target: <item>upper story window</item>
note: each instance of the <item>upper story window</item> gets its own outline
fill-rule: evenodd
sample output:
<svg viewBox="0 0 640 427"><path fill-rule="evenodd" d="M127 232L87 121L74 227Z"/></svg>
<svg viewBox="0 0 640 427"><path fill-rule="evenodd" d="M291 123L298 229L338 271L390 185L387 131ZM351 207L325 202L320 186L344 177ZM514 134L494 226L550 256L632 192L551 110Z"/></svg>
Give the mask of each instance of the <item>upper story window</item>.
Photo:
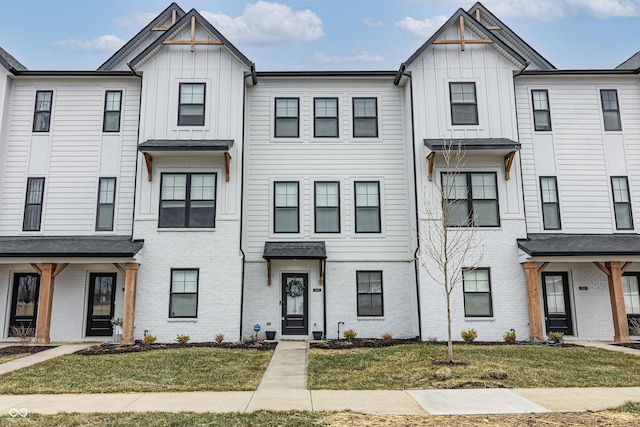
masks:
<svg viewBox="0 0 640 427"><path fill-rule="evenodd" d="M217 173L163 173L161 177L161 187L159 221L159 228L215 228L216 185Z"/></svg>
<svg viewBox="0 0 640 427"><path fill-rule="evenodd" d="M315 233L340 233L340 219L339 182L315 182Z"/></svg>
<svg viewBox="0 0 640 427"><path fill-rule="evenodd" d="M23 231L40 231L43 201L44 186L45 178L41 177L36 178L28 178L27 183L23 224Z"/></svg>
<svg viewBox="0 0 640 427"><path fill-rule="evenodd" d="M52 106L52 97L53 91L37 91L34 111L33 132L49 132Z"/></svg>
<svg viewBox="0 0 640 427"><path fill-rule="evenodd" d="M353 137L378 137L378 123L377 98L353 98Z"/></svg>
<svg viewBox="0 0 640 427"><path fill-rule="evenodd" d="M531 90L532 97L535 131L551 131L550 109L549 105L548 92L547 90Z"/></svg>
<svg viewBox="0 0 640 427"><path fill-rule="evenodd" d="M614 205L616 229L621 230L629 230L633 229L633 224L631 204L627 177L611 177L611 181Z"/></svg>
<svg viewBox="0 0 640 427"><path fill-rule="evenodd" d="M314 137L338 137L338 98L314 98Z"/></svg>
<svg viewBox="0 0 640 427"><path fill-rule="evenodd" d="M197 318L199 269L171 269L171 287L170 291L169 318Z"/></svg>
<svg viewBox="0 0 640 427"><path fill-rule="evenodd" d="M617 90L613 89L603 89L600 91L601 97L605 131L621 131L621 124L620 113L617 94Z"/></svg>
<svg viewBox="0 0 640 427"><path fill-rule="evenodd" d="M279 138L295 138L299 137L299 98L275 98L275 124L274 137Z"/></svg>
<svg viewBox="0 0 640 427"><path fill-rule="evenodd" d="M475 82L450 82L451 112L452 125L478 125L478 110L476 94L476 87Z"/></svg>
<svg viewBox="0 0 640 427"><path fill-rule="evenodd" d="M178 126L203 126L205 121L205 91L206 87L205 83L180 83L179 88Z"/></svg>
<svg viewBox="0 0 640 427"><path fill-rule="evenodd" d="M463 272L464 304L465 310L465 317L492 317L492 304L490 280L489 268L477 268L479 269L465 270Z"/></svg>
<svg viewBox="0 0 640 427"><path fill-rule="evenodd" d="M454 174L443 172L441 176L443 189L443 195L447 226L468 226L473 224L480 227L487 226L499 226L499 213L496 173L458 173Z"/></svg>
<svg viewBox="0 0 640 427"><path fill-rule="evenodd" d="M357 316L383 316L383 301L382 278L382 271L357 271Z"/></svg>
<svg viewBox="0 0 640 427"><path fill-rule="evenodd" d="M112 231L113 229L114 212L115 202L115 196L116 178L100 178L99 183L96 221L96 231Z"/></svg>
<svg viewBox="0 0 640 427"><path fill-rule="evenodd" d="M355 233L381 233L380 201L380 195L379 182L355 182Z"/></svg>
<svg viewBox="0 0 640 427"><path fill-rule="evenodd" d="M274 233L299 233L299 182L274 182Z"/></svg>
<svg viewBox="0 0 640 427"><path fill-rule="evenodd" d="M541 196L542 202L543 224L545 230L557 230L561 229L560 213L559 206L557 184L556 177L540 177Z"/></svg>
<svg viewBox="0 0 640 427"><path fill-rule="evenodd" d="M105 96L105 101L103 123L103 132L120 132L121 103L122 97L122 91L106 91Z"/></svg>

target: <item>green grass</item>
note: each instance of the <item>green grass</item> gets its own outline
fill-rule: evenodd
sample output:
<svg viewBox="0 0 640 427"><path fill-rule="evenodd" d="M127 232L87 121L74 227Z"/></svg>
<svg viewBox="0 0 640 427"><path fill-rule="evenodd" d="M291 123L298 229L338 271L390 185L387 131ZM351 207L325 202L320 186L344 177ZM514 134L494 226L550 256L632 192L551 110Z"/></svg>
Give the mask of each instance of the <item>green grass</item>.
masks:
<svg viewBox="0 0 640 427"><path fill-rule="evenodd" d="M0 356L0 364L5 363L12 360L29 355L29 353L21 353L21 354L1 355Z"/></svg>
<svg viewBox="0 0 640 427"><path fill-rule="evenodd" d="M256 390L273 352L204 348L181 349L159 350L139 353L93 356L67 355L53 359L0 376L0 394L31 394L139 392L218 391Z"/></svg>
<svg viewBox="0 0 640 427"><path fill-rule="evenodd" d="M435 360L447 360L447 347L440 345L422 345L418 344L378 348L360 348L345 350L324 350L312 349L309 354L308 385L310 389L338 389L356 390L379 389L413 389L446 388L462 382L483 381L480 376L484 370L490 368L502 369L509 374L509 380L504 385L510 388L569 387L605 387L640 386L640 357L595 348L531 346L518 345L506 346L454 345L454 360L468 362L468 366L452 366L453 378L444 382L436 380L433 373L440 367L431 363Z"/></svg>

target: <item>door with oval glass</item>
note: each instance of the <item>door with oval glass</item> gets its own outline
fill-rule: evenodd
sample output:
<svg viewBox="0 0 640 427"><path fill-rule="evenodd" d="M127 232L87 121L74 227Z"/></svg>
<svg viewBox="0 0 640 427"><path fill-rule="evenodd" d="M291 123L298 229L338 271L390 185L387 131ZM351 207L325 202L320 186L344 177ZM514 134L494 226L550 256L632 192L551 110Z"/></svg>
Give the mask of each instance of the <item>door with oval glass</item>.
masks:
<svg viewBox="0 0 640 427"><path fill-rule="evenodd" d="M304 273L282 273L282 335L308 335L308 290L308 274Z"/></svg>

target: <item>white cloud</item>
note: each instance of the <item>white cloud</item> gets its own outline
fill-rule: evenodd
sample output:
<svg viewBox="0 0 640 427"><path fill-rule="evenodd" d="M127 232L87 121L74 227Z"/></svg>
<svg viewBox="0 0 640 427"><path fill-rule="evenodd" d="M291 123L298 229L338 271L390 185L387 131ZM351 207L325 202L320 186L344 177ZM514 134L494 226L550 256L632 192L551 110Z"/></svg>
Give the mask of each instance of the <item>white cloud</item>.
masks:
<svg viewBox="0 0 640 427"><path fill-rule="evenodd" d="M149 24L157 15L153 13L137 11L120 17L115 18L112 20L112 24L118 27L130 27L141 28Z"/></svg>
<svg viewBox="0 0 640 427"><path fill-rule="evenodd" d="M378 21L371 18L363 18L363 21L362 21L365 26L371 28L379 28L384 26L384 24L382 21Z"/></svg>
<svg viewBox="0 0 640 427"><path fill-rule="evenodd" d="M208 12L202 12L203 17L211 22L221 33L234 42L256 45L298 45L317 40L324 36L322 20L312 10L295 11L286 5L264 1L246 5L242 16L233 18L225 14Z"/></svg>
<svg viewBox="0 0 640 427"><path fill-rule="evenodd" d="M585 12L597 18L621 17L638 16L640 9L640 1L622 0L566 0L569 5L573 6L576 10Z"/></svg>
<svg viewBox="0 0 640 427"><path fill-rule="evenodd" d="M414 36L421 38L428 38L446 22L448 18L442 15L438 15L433 18L428 18L423 20L419 20L409 17L407 17L395 23L395 27L405 30L412 34Z"/></svg>
<svg viewBox="0 0 640 427"><path fill-rule="evenodd" d="M542 21L552 21L562 19L565 15L564 4L565 0L484 0L483 3L492 13L501 19L511 17L524 17L535 20Z"/></svg>
<svg viewBox="0 0 640 427"><path fill-rule="evenodd" d="M336 55L328 55L324 53L316 53L313 57L316 62L321 64L338 63L373 63L382 62L385 60L382 56L366 51L364 52L345 57L340 57Z"/></svg>
<svg viewBox="0 0 640 427"><path fill-rule="evenodd" d="M115 35L104 35L92 40L68 39L54 42L53 45L59 49L69 51L86 51L101 52L103 51L112 52L124 45L124 41Z"/></svg>

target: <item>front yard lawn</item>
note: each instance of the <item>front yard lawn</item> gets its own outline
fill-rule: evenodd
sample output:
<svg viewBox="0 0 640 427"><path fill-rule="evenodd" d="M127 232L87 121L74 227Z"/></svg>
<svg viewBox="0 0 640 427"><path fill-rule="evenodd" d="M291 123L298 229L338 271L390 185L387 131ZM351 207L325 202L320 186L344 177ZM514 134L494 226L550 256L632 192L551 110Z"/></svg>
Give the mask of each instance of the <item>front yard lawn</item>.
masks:
<svg viewBox="0 0 640 427"><path fill-rule="evenodd" d="M9 394L107 393L118 392L170 392L193 391L232 391L255 390L259 384L273 352L208 348L184 348L125 354L94 356L68 355L53 359L0 376L0 393Z"/></svg>
<svg viewBox="0 0 640 427"><path fill-rule="evenodd" d="M26 356L29 354L27 353L18 353L20 354L0 355L0 364L5 363L12 360L22 357Z"/></svg>
<svg viewBox="0 0 640 427"><path fill-rule="evenodd" d="M361 390L382 389L419 389L463 387L472 384L473 388L484 384L514 388L564 387L615 387L640 386L640 357L601 349L578 347L557 347L530 345L454 345L454 359L458 362L468 362L468 366L451 366L453 378L443 381L437 380L433 373L442 366L432 364L434 360L447 360L447 347L443 345L412 344L381 348L359 348L339 350L311 349L309 353L308 384L309 389ZM486 369L503 369L509 376L507 381L481 379L481 374Z"/></svg>

